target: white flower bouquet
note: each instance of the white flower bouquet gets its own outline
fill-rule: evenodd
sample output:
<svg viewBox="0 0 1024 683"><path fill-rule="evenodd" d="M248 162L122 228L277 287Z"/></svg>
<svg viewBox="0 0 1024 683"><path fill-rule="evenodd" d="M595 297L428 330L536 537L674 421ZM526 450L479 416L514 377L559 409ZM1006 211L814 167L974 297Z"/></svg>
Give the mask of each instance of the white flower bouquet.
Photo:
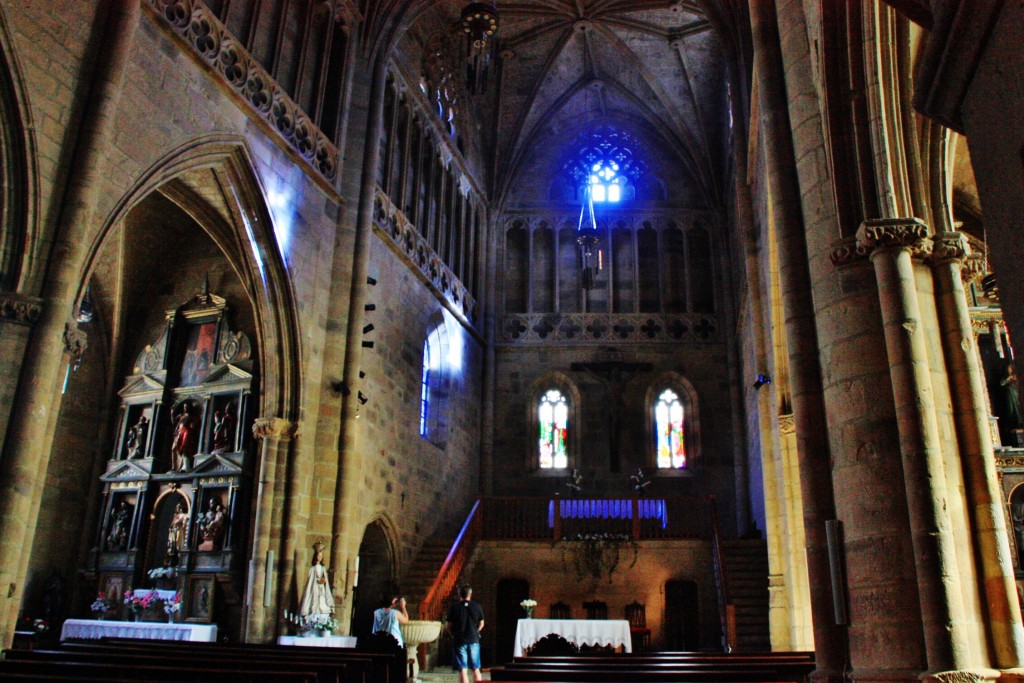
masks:
<svg viewBox="0 0 1024 683"><path fill-rule="evenodd" d="M535 600L527 598L520 602L520 605L524 610L526 614L527 618L531 618L533 609L537 606L537 602Z"/></svg>

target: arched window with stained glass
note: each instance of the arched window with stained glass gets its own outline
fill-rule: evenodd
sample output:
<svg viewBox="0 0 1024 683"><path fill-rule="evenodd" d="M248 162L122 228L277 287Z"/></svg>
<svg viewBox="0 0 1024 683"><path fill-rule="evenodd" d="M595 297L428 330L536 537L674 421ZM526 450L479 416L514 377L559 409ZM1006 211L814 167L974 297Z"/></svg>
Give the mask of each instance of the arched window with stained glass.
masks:
<svg viewBox="0 0 1024 683"><path fill-rule="evenodd" d="M639 141L634 137L610 125L601 125L582 133L569 145L567 157L562 166L563 173L579 191L578 201L587 201L587 195L596 204L617 204L635 197L637 181L648 172L648 167L642 158Z"/></svg>
<svg viewBox="0 0 1024 683"><path fill-rule="evenodd" d="M687 461L684 406L678 394L671 389L666 389L660 393L654 408L655 433L656 437L656 464L659 469L681 469L687 467Z"/></svg>
<svg viewBox="0 0 1024 683"><path fill-rule="evenodd" d="M540 398L538 406L538 428L539 432L538 451L539 458L538 464L541 469L564 469L568 467L568 424L569 408L566 398L558 389L553 388L547 390Z"/></svg>
<svg viewBox="0 0 1024 683"><path fill-rule="evenodd" d="M449 389L451 379L448 358L450 354L450 342L447 328L443 315L439 312L435 312L431 319L423 345L423 359L421 373L421 395L419 417L419 433L422 438L440 447L444 447L447 437L447 420Z"/></svg>

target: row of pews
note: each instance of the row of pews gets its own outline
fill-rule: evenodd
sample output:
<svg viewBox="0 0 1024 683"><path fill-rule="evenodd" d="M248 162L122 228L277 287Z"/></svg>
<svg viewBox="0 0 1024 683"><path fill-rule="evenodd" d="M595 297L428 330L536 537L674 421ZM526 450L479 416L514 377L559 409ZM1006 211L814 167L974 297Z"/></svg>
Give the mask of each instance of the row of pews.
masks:
<svg viewBox="0 0 1024 683"><path fill-rule="evenodd" d="M407 680L405 651L392 639L387 643L368 643L367 649L360 649L288 647L273 645L233 644L123 639L107 639L100 641L66 642L51 650L5 650L0 661L0 681L41 681L164 683L333 683L403 683Z"/></svg>
<svg viewBox="0 0 1024 683"><path fill-rule="evenodd" d="M813 653L807 652L729 653L663 652L662 653L598 654L567 656L539 656L517 657L510 664L490 669L491 680L541 683L572 682L602 683L625 682L671 681L681 683L802 683L815 668Z"/></svg>

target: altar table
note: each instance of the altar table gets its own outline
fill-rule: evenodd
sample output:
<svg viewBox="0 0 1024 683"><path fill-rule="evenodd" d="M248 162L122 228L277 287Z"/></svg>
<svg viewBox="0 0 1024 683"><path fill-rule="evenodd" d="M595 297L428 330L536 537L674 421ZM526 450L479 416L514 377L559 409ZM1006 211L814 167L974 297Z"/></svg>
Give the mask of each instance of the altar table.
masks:
<svg viewBox="0 0 1024 683"><path fill-rule="evenodd" d="M138 622L111 620L69 619L64 622L61 634L61 640L74 639L126 638L168 640L215 642L217 637L217 626L213 624L167 623L142 621Z"/></svg>
<svg viewBox="0 0 1024 683"><path fill-rule="evenodd" d="M525 651L544 636L553 633L559 635L577 646L590 645L622 647L626 653L631 652L631 634L628 620L537 619L520 619L518 622L514 646L514 656L519 657L524 656Z"/></svg>
<svg viewBox="0 0 1024 683"><path fill-rule="evenodd" d="M278 636L278 645L314 647L325 647L356 648L357 637L352 636L332 636L316 637L294 636Z"/></svg>

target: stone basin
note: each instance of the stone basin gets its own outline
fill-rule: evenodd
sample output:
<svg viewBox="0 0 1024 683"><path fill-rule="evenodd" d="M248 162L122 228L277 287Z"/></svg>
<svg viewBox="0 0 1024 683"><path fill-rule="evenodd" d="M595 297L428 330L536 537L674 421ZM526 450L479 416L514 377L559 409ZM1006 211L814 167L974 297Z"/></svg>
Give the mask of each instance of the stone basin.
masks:
<svg viewBox="0 0 1024 683"><path fill-rule="evenodd" d="M409 673L410 680L414 681L418 679L419 665L417 650L419 645L433 642L438 639L443 623L439 621L411 620L406 624L399 625L401 630L407 652L407 659L411 665L411 669Z"/></svg>

